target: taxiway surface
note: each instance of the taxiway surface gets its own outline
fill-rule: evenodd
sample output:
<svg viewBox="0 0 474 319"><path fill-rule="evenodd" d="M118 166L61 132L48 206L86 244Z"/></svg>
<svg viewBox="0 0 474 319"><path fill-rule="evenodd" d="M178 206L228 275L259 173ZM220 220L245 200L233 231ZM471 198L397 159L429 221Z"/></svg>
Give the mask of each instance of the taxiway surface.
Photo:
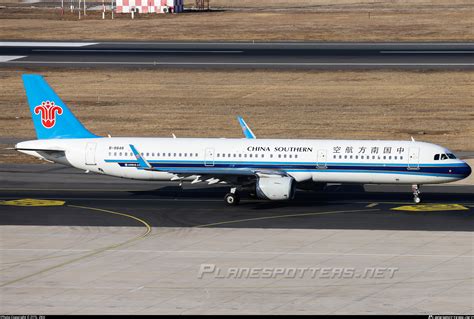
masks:
<svg viewBox="0 0 474 319"><path fill-rule="evenodd" d="M241 204L235 208L224 205L223 198L229 187L184 184L181 188L177 183L131 181L112 177L86 173L59 165L5 165L0 168L0 200L4 201L0 208L0 225L96 226L140 226L135 220L97 211L103 209L132 215L144 220L153 227L228 227L253 228L336 229L474 231L474 185L447 186L443 185L423 186L423 206L413 205L410 186L354 185L329 185L324 192L298 191L295 201L275 202L253 199L244 194ZM42 205L40 200L58 200L64 203L59 206Z"/></svg>

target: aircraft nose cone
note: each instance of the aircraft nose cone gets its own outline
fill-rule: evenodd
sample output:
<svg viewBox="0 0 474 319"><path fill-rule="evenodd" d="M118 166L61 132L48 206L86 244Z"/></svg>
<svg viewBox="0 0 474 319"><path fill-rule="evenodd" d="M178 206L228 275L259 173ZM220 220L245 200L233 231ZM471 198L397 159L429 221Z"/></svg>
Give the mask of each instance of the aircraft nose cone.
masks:
<svg viewBox="0 0 474 319"><path fill-rule="evenodd" d="M463 171L464 178L467 178L472 172L472 170L470 166L466 163L465 163L464 168L463 166L464 170L464 173Z"/></svg>

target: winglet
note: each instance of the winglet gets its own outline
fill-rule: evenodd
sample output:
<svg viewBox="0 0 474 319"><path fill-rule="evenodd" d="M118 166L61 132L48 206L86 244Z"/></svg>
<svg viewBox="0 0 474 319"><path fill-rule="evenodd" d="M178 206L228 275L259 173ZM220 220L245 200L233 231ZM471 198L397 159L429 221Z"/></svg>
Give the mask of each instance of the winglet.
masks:
<svg viewBox="0 0 474 319"><path fill-rule="evenodd" d="M148 169L152 168L152 167L141 155L131 143L130 145L129 145L132 151L138 162L139 166L139 168Z"/></svg>
<svg viewBox="0 0 474 319"><path fill-rule="evenodd" d="M242 117L238 116L237 118L242 129L244 136L248 139L256 139L256 137L255 135L245 122Z"/></svg>

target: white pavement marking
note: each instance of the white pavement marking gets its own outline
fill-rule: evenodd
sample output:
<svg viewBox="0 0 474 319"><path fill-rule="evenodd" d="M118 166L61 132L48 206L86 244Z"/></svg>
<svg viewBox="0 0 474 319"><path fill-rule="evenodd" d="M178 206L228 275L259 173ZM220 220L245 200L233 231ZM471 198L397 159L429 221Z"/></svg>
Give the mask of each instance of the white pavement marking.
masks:
<svg viewBox="0 0 474 319"><path fill-rule="evenodd" d="M126 53L243 53L243 50L168 50L164 49L158 50L149 50L141 49L143 50L135 49L128 50L126 49L73 49L69 50L61 49L35 49L32 51L39 52L103 52Z"/></svg>
<svg viewBox="0 0 474 319"><path fill-rule="evenodd" d="M152 45L243 45L241 44L248 45L248 44L255 45L289 45L316 46L378 46L376 45L385 46L444 46L448 45L465 46L471 46L474 44L470 42L464 43L437 42L435 43L407 43L387 42L365 43L358 43L336 42L329 43L315 42L276 42L252 41L230 42L123 42L117 41L119 42L102 42L98 44L110 44L115 45L120 44L124 44L131 45L129 44Z"/></svg>
<svg viewBox="0 0 474 319"><path fill-rule="evenodd" d="M156 66L163 65L185 65L194 66L192 65L201 66L205 65L214 66L247 66L245 65L252 66L474 66L474 63L359 63L347 62L348 63L341 62L297 62L159 62L155 61L149 62L112 61L21 61L15 62L12 63L31 64L80 64L91 65L95 64L100 65L152 65Z"/></svg>
<svg viewBox="0 0 474 319"><path fill-rule="evenodd" d="M0 47L81 47L93 45L98 44L98 43L75 42L74 42L0 42Z"/></svg>
<svg viewBox="0 0 474 319"><path fill-rule="evenodd" d="M377 206L379 204L377 203L370 203L372 204L367 204L369 205L365 206L369 208Z"/></svg>
<svg viewBox="0 0 474 319"><path fill-rule="evenodd" d="M0 54L0 62L6 62L26 57L27 56L1 56Z"/></svg>
<svg viewBox="0 0 474 319"><path fill-rule="evenodd" d="M380 51L380 53L385 54L470 54L474 53L474 51L425 51L398 51L394 50L392 51Z"/></svg>

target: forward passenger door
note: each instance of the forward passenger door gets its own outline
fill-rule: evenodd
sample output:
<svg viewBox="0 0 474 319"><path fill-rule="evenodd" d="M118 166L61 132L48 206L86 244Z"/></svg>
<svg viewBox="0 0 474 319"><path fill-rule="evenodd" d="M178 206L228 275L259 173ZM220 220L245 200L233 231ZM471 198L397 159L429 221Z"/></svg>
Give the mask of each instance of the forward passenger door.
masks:
<svg viewBox="0 0 474 319"><path fill-rule="evenodd" d="M409 148L408 165L408 169L419 169L419 148L417 147L411 147Z"/></svg>
<svg viewBox="0 0 474 319"><path fill-rule="evenodd" d="M317 168L326 168L327 166L327 150L323 149L321 149L317 151Z"/></svg>

